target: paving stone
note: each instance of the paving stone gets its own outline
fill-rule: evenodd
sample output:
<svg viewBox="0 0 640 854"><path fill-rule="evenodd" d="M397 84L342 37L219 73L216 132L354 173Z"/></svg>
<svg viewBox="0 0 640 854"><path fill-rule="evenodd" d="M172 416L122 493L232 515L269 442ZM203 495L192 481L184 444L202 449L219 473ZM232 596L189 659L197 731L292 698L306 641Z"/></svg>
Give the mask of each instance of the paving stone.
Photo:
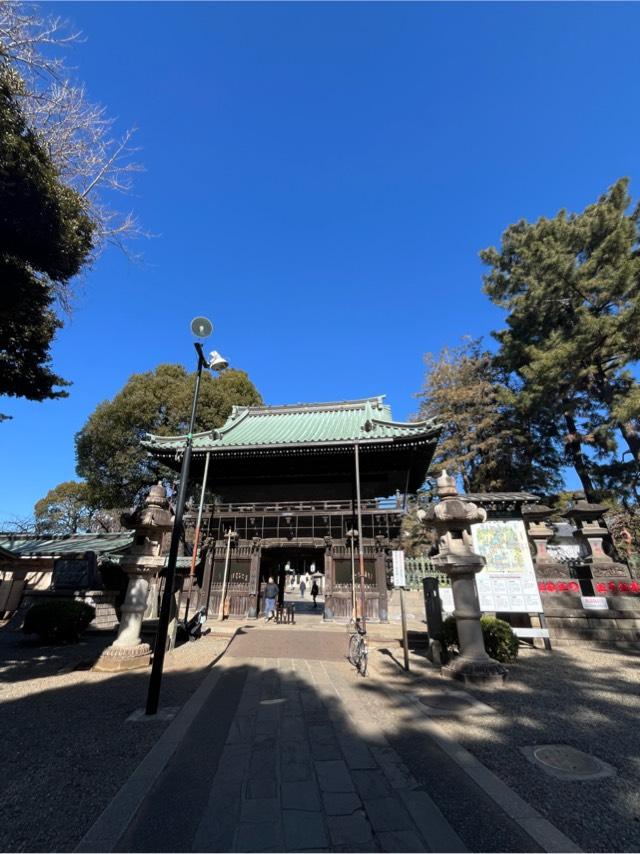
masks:
<svg viewBox="0 0 640 854"><path fill-rule="evenodd" d="M230 782L243 780L246 774L249 763L250 751L249 745L231 744L225 747L218 763L217 776L230 781Z"/></svg>
<svg viewBox="0 0 640 854"><path fill-rule="evenodd" d="M289 781L283 781L280 788L282 804L283 809L313 811L320 811L322 806L319 790L315 780L293 782Z"/></svg>
<svg viewBox="0 0 640 854"><path fill-rule="evenodd" d="M411 788L417 786L417 781L404 764L396 752L391 747L372 747L371 752L382 769L392 788Z"/></svg>
<svg viewBox="0 0 640 854"><path fill-rule="evenodd" d="M344 758L350 769L375 769L377 764L372 754L363 741L355 737L344 735L338 733L337 738Z"/></svg>
<svg viewBox="0 0 640 854"><path fill-rule="evenodd" d="M208 802L194 836L192 847L192 851L226 851L231 850L240 809L240 799L241 783L235 784L232 788L220 782L214 784L211 790Z"/></svg>
<svg viewBox="0 0 640 854"><path fill-rule="evenodd" d="M364 806L371 824L376 832L402 830L413 830L414 826L411 817L402 803L396 798L392 797L364 800Z"/></svg>
<svg viewBox="0 0 640 854"><path fill-rule="evenodd" d="M275 739L278 734L280 724L278 719L266 719L268 720L256 721L254 728L255 736L259 737L264 736Z"/></svg>
<svg viewBox="0 0 640 854"><path fill-rule="evenodd" d="M246 852L283 851L283 838L279 821L239 824L234 849L235 851Z"/></svg>
<svg viewBox="0 0 640 854"><path fill-rule="evenodd" d="M381 770L352 770L351 775L360 796L363 800L392 796L392 790L386 777Z"/></svg>
<svg viewBox="0 0 640 854"><path fill-rule="evenodd" d="M251 738L254 731L255 717L246 715L244 716L238 716L232 721L226 742L228 744L246 744Z"/></svg>
<svg viewBox="0 0 640 854"><path fill-rule="evenodd" d="M280 811L279 798L264 797L264 798L243 799L241 802L240 821L243 823L248 822L258 823L278 820Z"/></svg>
<svg viewBox="0 0 640 854"><path fill-rule="evenodd" d="M347 846L346 850L355 850L354 846L361 845L373 845L373 839L370 826L363 814L356 814L348 816L328 816L327 823L332 842L334 846L340 845Z"/></svg>
<svg viewBox="0 0 640 854"><path fill-rule="evenodd" d="M323 792L347 792L354 791L354 785L347 768L346 763L342 760L329 760L327 761L317 761L314 763L320 786Z"/></svg>
<svg viewBox="0 0 640 854"><path fill-rule="evenodd" d="M246 787L246 797L250 799L255 799L276 798L278 793L278 783L275 774L271 774L266 776L252 776L248 779Z"/></svg>
<svg viewBox="0 0 640 854"><path fill-rule="evenodd" d="M277 766L278 752L276 737L265 736L258 733L253 743L250 756L250 774L260 776L275 775Z"/></svg>
<svg viewBox="0 0 640 854"><path fill-rule="evenodd" d="M335 738L329 726L311 726L309 729L309 736L312 756L316 760L333 760L342 759L342 754ZM328 732L321 741L314 740L314 733L319 731L324 733Z"/></svg>
<svg viewBox="0 0 640 854"><path fill-rule="evenodd" d="M309 747L305 742L291 742L287 741L282 744L279 752L281 775L282 780L287 781L299 781L312 779L312 766Z"/></svg>
<svg viewBox="0 0 640 854"><path fill-rule="evenodd" d="M362 803L356 792L339 793L327 792L323 794L323 801L326 813L329 815L349 815L353 813L358 809L362 809Z"/></svg>
<svg viewBox="0 0 640 854"><path fill-rule="evenodd" d="M283 823L285 842L288 851L294 851L307 850L311 848L325 848L329 843L328 833L322 814L317 812L284 809L283 814Z"/></svg>
<svg viewBox="0 0 640 854"><path fill-rule="evenodd" d="M381 851L386 852L418 852L428 852L429 850L415 832L410 830L401 830L397 831L376 833L376 840Z"/></svg>

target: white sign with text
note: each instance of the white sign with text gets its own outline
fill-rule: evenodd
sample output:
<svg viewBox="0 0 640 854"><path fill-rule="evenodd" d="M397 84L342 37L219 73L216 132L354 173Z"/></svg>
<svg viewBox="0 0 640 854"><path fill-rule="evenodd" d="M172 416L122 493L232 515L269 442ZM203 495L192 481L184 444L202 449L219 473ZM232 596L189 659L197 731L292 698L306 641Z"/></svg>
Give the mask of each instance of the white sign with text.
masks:
<svg viewBox="0 0 640 854"><path fill-rule="evenodd" d="M405 556L404 551L400 550L392 550L393 572L393 581L394 587L406 587L405 564Z"/></svg>
<svg viewBox="0 0 640 854"><path fill-rule="evenodd" d="M476 576L476 582L481 612L505 612L542 613L543 609L524 524L522 520L508 520L506 521L490 521L472 525L473 548L476 553L485 557L486 565Z"/></svg>

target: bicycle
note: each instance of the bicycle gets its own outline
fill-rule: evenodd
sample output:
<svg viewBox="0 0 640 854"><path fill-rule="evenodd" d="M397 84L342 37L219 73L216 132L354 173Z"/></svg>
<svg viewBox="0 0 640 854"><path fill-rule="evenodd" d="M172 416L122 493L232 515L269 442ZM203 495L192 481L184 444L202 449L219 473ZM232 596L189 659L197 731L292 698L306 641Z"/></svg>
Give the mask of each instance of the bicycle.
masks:
<svg viewBox="0 0 640 854"><path fill-rule="evenodd" d="M364 677L367 675L368 663L368 647L366 637L366 631L362 626L360 617L349 622L347 629L349 636L347 656L349 661L356 669L359 674Z"/></svg>

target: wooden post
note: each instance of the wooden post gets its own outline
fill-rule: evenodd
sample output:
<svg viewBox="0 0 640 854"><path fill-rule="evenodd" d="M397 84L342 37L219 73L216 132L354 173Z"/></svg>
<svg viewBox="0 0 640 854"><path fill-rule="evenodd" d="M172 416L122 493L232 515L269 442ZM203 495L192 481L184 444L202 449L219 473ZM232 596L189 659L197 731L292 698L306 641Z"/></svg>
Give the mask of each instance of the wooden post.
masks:
<svg viewBox="0 0 640 854"><path fill-rule="evenodd" d="M404 661L405 671L410 672L408 643L405 608L404 595L404 588L400 587L400 594L401 618L404 656Z"/></svg>
<svg viewBox="0 0 640 854"><path fill-rule="evenodd" d="M355 463L357 514L360 581L361 621L363 631L366 631L366 610L365 587L365 571L364 558L363 533L361 508L360 472L359 465L359 446L357 442L355 444Z"/></svg>
<svg viewBox="0 0 640 854"><path fill-rule="evenodd" d="M195 566L196 562L200 537L200 530L203 508L210 458L210 452L207 452L206 457L199 507L195 530L192 557L189 575L189 585L188 596L185 609L184 622L186 624L188 617L190 603L193 593L193 588L195 573Z"/></svg>
<svg viewBox="0 0 640 854"><path fill-rule="evenodd" d="M231 540L235 533L230 528L226 535L227 537L227 545L223 578L218 616L218 620L222 621L224 617L224 609L225 595L230 556Z"/></svg>

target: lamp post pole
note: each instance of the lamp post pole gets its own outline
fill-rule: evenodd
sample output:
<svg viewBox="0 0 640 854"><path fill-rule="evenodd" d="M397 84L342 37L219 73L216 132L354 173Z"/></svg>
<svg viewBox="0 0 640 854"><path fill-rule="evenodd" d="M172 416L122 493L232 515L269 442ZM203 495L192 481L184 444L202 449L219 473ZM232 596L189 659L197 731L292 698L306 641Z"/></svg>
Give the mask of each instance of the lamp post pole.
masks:
<svg viewBox="0 0 640 854"><path fill-rule="evenodd" d="M361 617L362 627L366 632L366 608L365 585L365 564L364 559L363 532L361 506L360 474L359 457L359 445L357 441L355 444L355 468L356 490L358 537L360 584Z"/></svg>
<svg viewBox="0 0 640 854"><path fill-rule="evenodd" d="M189 429L180 474L180 482L166 574L157 635L154 651L152 669L149 684L146 708L146 715L153 715L157 713L171 609L174 592L177 557L184 509L186 498L188 477L192 453L192 442L202 369L207 363L200 343L194 343L198 356L198 366Z"/></svg>

